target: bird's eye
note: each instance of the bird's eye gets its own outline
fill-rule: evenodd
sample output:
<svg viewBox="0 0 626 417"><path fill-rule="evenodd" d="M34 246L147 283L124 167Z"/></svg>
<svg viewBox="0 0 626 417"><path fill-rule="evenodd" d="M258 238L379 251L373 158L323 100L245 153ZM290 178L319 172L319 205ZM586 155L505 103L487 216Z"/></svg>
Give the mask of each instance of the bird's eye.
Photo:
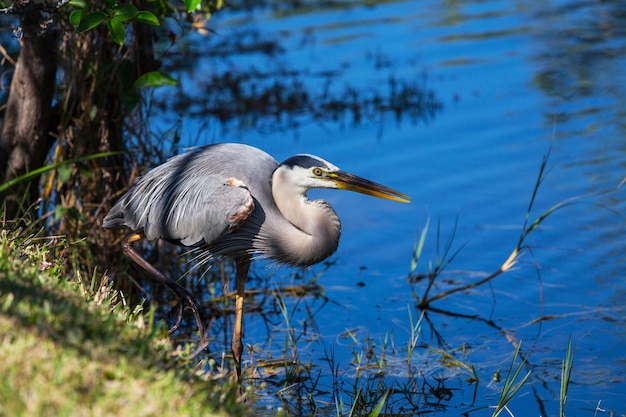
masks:
<svg viewBox="0 0 626 417"><path fill-rule="evenodd" d="M314 168L313 170L313 174L316 176L321 176L323 172L321 168Z"/></svg>

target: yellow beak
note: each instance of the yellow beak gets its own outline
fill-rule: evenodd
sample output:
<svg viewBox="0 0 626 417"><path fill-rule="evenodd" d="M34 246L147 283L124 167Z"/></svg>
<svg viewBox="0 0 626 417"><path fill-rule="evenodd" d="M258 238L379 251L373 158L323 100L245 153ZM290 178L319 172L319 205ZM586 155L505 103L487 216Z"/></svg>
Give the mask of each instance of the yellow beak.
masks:
<svg viewBox="0 0 626 417"><path fill-rule="evenodd" d="M410 197L393 189L357 176L343 171L337 171L328 173L329 180L333 181L339 189L344 189L389 200L407 203L411 201Z"/></svg>

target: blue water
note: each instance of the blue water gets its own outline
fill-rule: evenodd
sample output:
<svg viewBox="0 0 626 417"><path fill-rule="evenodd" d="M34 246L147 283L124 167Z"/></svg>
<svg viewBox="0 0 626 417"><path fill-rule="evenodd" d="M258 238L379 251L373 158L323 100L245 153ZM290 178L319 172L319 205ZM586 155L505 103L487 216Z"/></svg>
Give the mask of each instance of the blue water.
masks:
<svg viewBox="0 0 626 417"><path fill-rule="evenodd" d="M618 185L626 174L626 4L618 1L490 1L444 2L422 0L369 5L344 2L335 7L318 5L294 13L266 10L218 13L209 23L217 35L194 38L202 56L192 75L185 73L180 89L193 92L209 76L228 67L234 75L253 67L270 73L289 67L308 90L321 95L324 88L340 93L348 85L363 92L386 92L390 77L433 91L439 106L427 119L389 112L355 121L350 112L335 120L315 118L305 112L292 117L291 124L264 115L247 127L239 118L222 125L208 115L192 117L170 108L166 120L183 120L183 138L190 143L241 142L260 147L280 161L296 153L314 153L343 168L411 195L412 204L400 204L346 192L316 191L311 195L331 202L344 223L341 242L332 267L314 266L307 276L323 271L318 280L330 302L309 298L287 300L292 326L302 332L303 320L308 319L309 331L298 344L300 359L311 360L322 374L320 385L332 392L329 366L323 359L331 350L347 381L356 378L353 351L360 346L344 334L349 328L360 342L369 336L379 348L390 334L400 352L410 339L410 320L419 316L413 291L422 295L426 283L409 284L408 277L416 235L429 219L430 227L418 272L428 272L428 261L437 257L437 223L441 227L440 249L455 229L452 251L462 248L443 276L455 284L439 281L431 294L476 280L498 269L517 243L542 159L550 151L547 176L538 190L531 221L557 203L576 196L587 196L554 213L529 237L517 267L487 284L437 301L433 307L494 321L501 331L480 321L429 313L432 327L422 322L421 347L411 362L431 385L436 377L445 379L454 396L436 406L423 399L420 413L490 415L502 385L489 380L499 368L504 376L515 349L511 340L520 341L533 376L508 406L514 415L557 415L560 366L570 336L575 346L575 361L566 408L567 415L626 414L626 324L625 187L600 194ZM262 39L277 40L283 49L270 57L256 52L220 58L211 53L227 40L235 39L247 30L255 30ZM268 332L261 316L246 315L245 342L279 354L284 344L286 323L278 321ZM470 373L458 367L445 368L438 359L442 338L458 360L474 366L481 380L476 401L472 404L474 386L465 382ZM294 271L261 264L253 271L278 285L292 280ZM281 404L270 389L261 403L273 410ZM405 366L390 368L390 377L406 378ZM402 401L395 396L389 403L399 407ZM251 367L256 357L243 357ZM315 312L312 324L306 307ZM324 74L334 74L330 84Z"/></svg>

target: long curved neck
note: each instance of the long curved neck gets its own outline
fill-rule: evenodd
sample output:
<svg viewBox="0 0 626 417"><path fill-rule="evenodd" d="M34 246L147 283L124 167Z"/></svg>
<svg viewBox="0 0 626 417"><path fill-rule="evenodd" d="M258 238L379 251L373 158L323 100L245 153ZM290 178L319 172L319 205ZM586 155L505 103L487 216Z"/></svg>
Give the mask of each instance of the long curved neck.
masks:
<svg viewBox="0 0 626 417"><path fill-rule="evenodd" d="M287 181L280 175L274 175L273 181L272 192L275 204L285 220L272 229L271 241L272 253L268 253L269 256L281 262L293 265L311 265L322 261L334 253L337 249L341 232L341 226L338 216L329 204L320 200L311 201L305 195L306 190L297 188Z"/></svg>

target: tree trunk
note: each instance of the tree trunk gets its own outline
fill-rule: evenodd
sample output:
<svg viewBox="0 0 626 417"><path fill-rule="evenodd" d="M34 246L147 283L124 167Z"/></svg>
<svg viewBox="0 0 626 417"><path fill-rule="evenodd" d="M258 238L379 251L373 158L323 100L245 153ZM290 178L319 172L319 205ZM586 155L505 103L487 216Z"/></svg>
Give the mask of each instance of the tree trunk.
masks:
<svg viewBox="0 0 626 417"><path fill-rule="evenodd" d="M56 42L53 29L45 28L39 11L33 10L21 16L22 37L20 41L21 49L11 84L9 98L5 112L0 142L0 184L18 177L43 166L54 139L50 134L51 106L54 91L56 70L55 53ZM13 187L0 196L6 207L6 218L14 218L20 214L20 209L26 209L38 199L38 178L28 182L22 183Z"/></svg>

